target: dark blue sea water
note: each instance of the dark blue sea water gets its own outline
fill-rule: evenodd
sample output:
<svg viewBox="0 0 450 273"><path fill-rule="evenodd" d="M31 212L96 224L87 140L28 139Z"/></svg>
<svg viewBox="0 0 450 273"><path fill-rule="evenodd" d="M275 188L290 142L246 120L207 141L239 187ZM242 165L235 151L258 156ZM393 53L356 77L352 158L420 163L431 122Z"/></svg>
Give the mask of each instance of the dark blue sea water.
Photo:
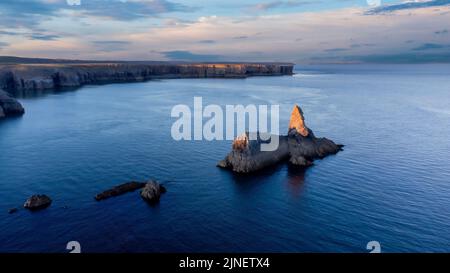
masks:
<svg viewBox="0 0 450 273"><path fill-rule="evenodd" d="M297 67L295 76L250 78L246 79L187 79L154 81L143 83L87 86L79 90L22 99L26 112L24 117L0 121L0 252L66 252L66 242L74 240L79 241L84 252L367 252L366 243L379 240L383 252L450 252L450 65L406 65L376 66L347 65L341 66ZM346 145L345 151L320 161L307 170L295 170L283 164L254 176L239 177L214 166L230 150L230 141L208 141L177 142L171 139L170 129L174 120L170 116L171 108L178 103L193 105L193 96L202 96L204 104L279 104L281 111L281 130L286 130L291 109L297 102L305 112L307 125L319 136L325 136ZM154 178L164 182L168 190L157 207L148 206L136 192L101 202L94 201L95 194L122 182ZM36 193L46 193L54 199L49 209L33 213L22 209L10 216L8 208L21 207L27 197Z"/></svg>

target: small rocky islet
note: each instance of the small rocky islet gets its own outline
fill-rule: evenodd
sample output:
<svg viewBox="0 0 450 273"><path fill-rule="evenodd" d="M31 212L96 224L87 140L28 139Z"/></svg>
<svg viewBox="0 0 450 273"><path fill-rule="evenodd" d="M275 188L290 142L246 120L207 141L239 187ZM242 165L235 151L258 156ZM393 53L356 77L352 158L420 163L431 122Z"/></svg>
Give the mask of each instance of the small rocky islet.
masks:
<svg viewBox="0 0 450 273"><path fill-rule="evenodd" d="M131 181L133 182L129 182L119 185L115 186L112 188L100 193L95 196L95 200L99 201L104 200L130 192L137 190L144 187L146 183Z"/></svg>
<svg viewBox="0 0 450 273"><path fill-rule="evenodd" d="M40 210L46 208L50 206L52 202L52 199L46 195L44 194L42 195L33 195L29 198L28 198L24 204L24 208L34 211L36 210Z"/></svg>
<svg viewBox="0 0 450 273"><path fill-rule="evenodd" d="M100 201L104 200L121 195L126 193L135 191L142 188L140 194L143 199L151 204L155 204L159 201L161 194L166 193L166 188L158 182L153 180L150 180L146 182L136 182L134 181L125 183L114 187L96 195L94 200Z"/></svg>
<svg viewBox="0 0 450 273"><path fill-rule="evenodd" d="M148 180L147 182L139 182L133 181L121 184L113 187L96 195L94 198L96 201L100 201L125 194L131 192L141 189L140 195L142 199L152 205L154 205L158 203L162 194L166 193L166 189L163 185L156 181L152 180ZM53 200L48 196L44 194L35 194L28 198L25 202L23 206L25 208L32 211L36 211L44 209L50 206ZM9 209L8 212L10 214L18 213L19 209L15 207ZM67 209L67 206L62 207Z"/></svg>
<svg viewBox="0 0 450 273"><path fill-rule="evenodd" d="M302 167L307 167L312 165L315 159L321 159L327 156L335 154L343 150L343 145L337 144L326 138L318 138L314 135L313 131L306 126L303 111L298 105L295 105L291 114L288 132L288 136L282 136L272 135L271 138L278 138L279 143L278 148L273 151L262 151L261 145L267 142L267 137L261 138L259 133L246 133L233 141L232 150L226 157L217 164L218 167L229 169L236 173L250 173L255 172L279 163L287 159L291 165Z"/></svg>

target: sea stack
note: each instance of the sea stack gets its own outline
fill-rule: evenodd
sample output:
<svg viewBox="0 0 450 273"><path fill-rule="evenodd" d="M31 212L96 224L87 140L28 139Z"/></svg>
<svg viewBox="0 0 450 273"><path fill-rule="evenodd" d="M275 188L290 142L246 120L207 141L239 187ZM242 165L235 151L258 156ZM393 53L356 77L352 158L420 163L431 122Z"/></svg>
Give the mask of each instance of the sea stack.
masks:
<svg viewBox="0 0 450 273"><path fill-rule="evenodd" d="M305 123L305 119L301 108L297 105L295 105L291 115L291 117L288 134L288 143L290 155L290 163L299 166L310 166L315 159L321 159L329 155L335 154L342 150L343 145L339 145L326 138L316 138L312 130L307 127Z"/></svg>
<svg viewBox="0 0 450 273"><path fill-rule="evenodd" d="M306 127L303 113L301 109L298 105L295 105L291 114L291 116L289 126L289 130L294 129L301 135L306 138L309 134L309 129Z"/></svg>
<svg viewBox="0 0 450 273"><path fill-rule="evenodd" d="M251 173L279 163L284 160L289 159L290 164L297 166L304 167L312 165L315 159L321 159L329 155L335 154L342 150L343 145L339 145L326 138L316 138L312 130L306 126L305 120L303 112L299 106L295 105L292 112L287 136L280 136L272 135L271 138L275 137L279 138L279 147L274 151L261 151L261 144L267 142L267 134L263 138L261 133L247 133L235 139L232 145L232 150L225 158L217 164L218 167L227 168L237 173Z"/></svg>

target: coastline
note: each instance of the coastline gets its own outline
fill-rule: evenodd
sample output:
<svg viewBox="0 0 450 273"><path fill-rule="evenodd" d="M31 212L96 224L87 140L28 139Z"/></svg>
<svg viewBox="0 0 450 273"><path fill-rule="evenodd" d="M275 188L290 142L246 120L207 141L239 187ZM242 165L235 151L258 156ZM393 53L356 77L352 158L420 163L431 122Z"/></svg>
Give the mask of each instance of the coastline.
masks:
<svg viewBox="0 0 450 273"><path fill-rule="evenodd" d="M6 103L13 103L17 108L21 108L20 103L13 97L19 97L33 95L39 92L66 89L76 89L88 84L103 84L118 83L141 82L158 79L203 78L245 78L255 76L273 76L292 75L294 64L290 63L245 63L183 63L161 62L111 62L34 59L7 57L0 57L0 90L3 94L0 98L0 107L3 113L0 118L14 115L23 114L24 111L8 111L5 107Z"/></svg>

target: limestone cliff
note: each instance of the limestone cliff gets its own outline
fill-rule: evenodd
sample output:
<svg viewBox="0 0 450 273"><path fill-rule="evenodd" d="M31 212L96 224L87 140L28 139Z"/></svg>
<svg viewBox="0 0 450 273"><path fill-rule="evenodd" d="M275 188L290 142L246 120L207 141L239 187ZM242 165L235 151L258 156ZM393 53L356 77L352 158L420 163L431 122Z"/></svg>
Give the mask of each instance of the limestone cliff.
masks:
<svg viewBox="0 0 450 273"><path fill-rule="evenodd" d="M28 95L38 91L80 87L86 84L98 84L128 82L136 82L154 79L187 78L242 78L253 76L290 75L293 70L293 64L273 63L194 63L153 63L137 62L133 63L121 62L116 63L72 63L8 64L0 64L0 87L15 96Z"/></svg>
<svg viewBox="0 0 450 273"><path fill-rule="evenodd" d="M0 119L5 117L21 115L24 114L24 109L20 103L6 92L0 89Z"/></svg>
<svg viewBox="0 0 450 273"><path fill-rule="evenodd" d="M77 88L87 84L101 84L114 83L137 82L155 79L190 78L243 78L251 76L262 76L291 75L293 71L293 64L287 63L181 63L159 62L111 62L67 60L36 59L2 56L0 60L0 118L24 113L24 109L14 97L32 95L47 90L57 90L71 88Z"/></svg>

